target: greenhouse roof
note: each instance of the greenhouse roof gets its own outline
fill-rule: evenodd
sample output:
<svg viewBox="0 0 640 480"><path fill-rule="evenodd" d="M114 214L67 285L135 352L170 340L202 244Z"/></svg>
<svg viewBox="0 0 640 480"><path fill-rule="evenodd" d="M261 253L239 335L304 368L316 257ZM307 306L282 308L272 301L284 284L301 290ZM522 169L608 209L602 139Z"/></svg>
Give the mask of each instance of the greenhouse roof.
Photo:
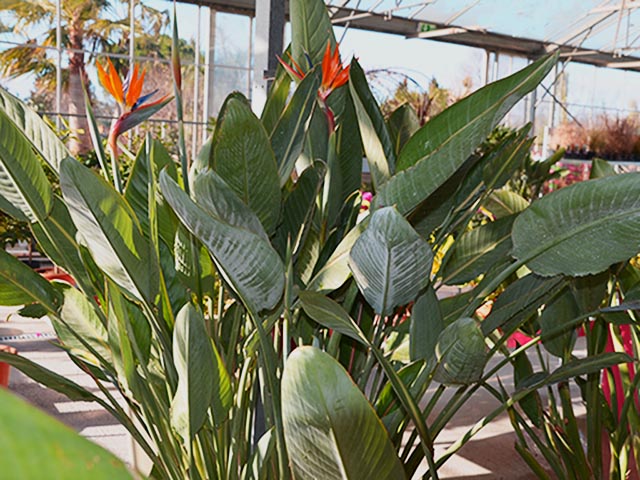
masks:
<svg viewBox="0 0 640 480"><path fill-rule="evenodd" d="M521 0L514 2L503 0L327 0L334 25L402 35L408 38L423 38L485 49L490 51L534 58L548 52L559 50L561 56L567 60L604 67L640 71L640 0ZM188 0L186 2L212 6L217 10L252 15L255 10L255 0Z"/></svg>

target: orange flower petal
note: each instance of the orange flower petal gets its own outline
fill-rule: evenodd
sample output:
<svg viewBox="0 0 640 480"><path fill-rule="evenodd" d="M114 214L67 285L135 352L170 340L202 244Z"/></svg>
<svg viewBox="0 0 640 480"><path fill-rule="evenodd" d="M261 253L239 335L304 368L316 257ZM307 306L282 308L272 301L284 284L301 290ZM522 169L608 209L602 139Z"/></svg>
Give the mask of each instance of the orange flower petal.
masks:
<svg viewBox="0 0 640 480"><path fill-rule="evenodd" d="M327 88L329 87L331 77L330 74L332 58L331 57L331 46L330 41L328 41L324 56L322 62L322 87Z"/></svg>
<svg viewBox="0 0 640 480"><path fill-rule="evenodd" d="M303 75L300 71L293 67L292 67L285 62L281 57L277 56L277 58L280 63L287 72L291 75L301 80L304 78L304 73ZM296 68L297 66L294 61L293 62Z"/></svg>
<svg viewBox="0 0 640 480"><path fill-rule="evenodd" d="M123 88L121 80L117 73L117 72L110 59L108 57L107 59L109 70L109 76L113 90L113 95L118 102L118 103L123 104L124 102Z"/></svg>
<svg viewBox="0 0 640 480"><path fill-rule="evenodd" d="M143 70L142 74L139 74L139 68L137 64L136 64L130 80L128 89L126 97L126 103L127 107L131 108L138 100L142 91L144 81L145 71Z"/></svg>
<svg viewBox="0 0 640 480"><path fill-rule="evenodd" d="M102 66L96 62L98 73L99 81L108 92L115 98L116 94L112 86L111 81L109 76Z"/></svg>
<svg viewBox="0 0 640 480"><path fill-rule="evenodd" d="M341 70L336 77L332 84L333 88L338 88L346 84L349 78L349 70L350 66L347 66L347 67Z"/></svg>

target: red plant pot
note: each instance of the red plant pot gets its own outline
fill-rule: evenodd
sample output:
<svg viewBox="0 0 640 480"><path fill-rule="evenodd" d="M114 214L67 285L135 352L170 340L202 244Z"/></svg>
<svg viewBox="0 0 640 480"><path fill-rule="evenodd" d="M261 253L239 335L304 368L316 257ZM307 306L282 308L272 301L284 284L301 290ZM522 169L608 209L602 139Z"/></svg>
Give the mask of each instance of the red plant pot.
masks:
<svg viewBox="0 0 640 480"><path fill-rule="evenodd" d="M10 365L6 363L2 362L0 362L0 386L6 388L8 387L10 375Z"/></svg>
<svg viewBox="0 0 640 480"><path fill-rule="evenodd" d="M8 387L10 375L10 365L4 362L0 362L0 386L4 388ZM5 345L0 345L0 351L15 354L17 353L16 349L13 347Z"/></svg>

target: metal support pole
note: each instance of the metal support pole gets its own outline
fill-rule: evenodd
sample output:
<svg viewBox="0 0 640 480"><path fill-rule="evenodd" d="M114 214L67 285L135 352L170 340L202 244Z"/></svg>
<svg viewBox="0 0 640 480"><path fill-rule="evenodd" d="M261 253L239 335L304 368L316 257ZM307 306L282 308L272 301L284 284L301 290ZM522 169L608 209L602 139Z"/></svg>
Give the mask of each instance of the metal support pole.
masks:
<svg viewBox="0 0 640 480"><path fill-rule="evenodd" d="M57 51L56 74L56 88L55 92L56 112L56 127L59 131L62 126L61 116L62 100L62 15L61 0L56 0L56 47Z"/></svg>
<svg viewBox="0 0 640 480"><path fill-rule="evenodd" d="M281 53L283 49L283 44L285 16L284 0L256 0L256 19L254 53L254 72L252 96L252 106L257 115L261 112L265 103L270 82L275 75L277 64L276 55Z"/></svg>
<svg viewBox="0 0 640 480"><path fill-rule="evenodd" d="M193 121L194 123L192 127L192 144L191 148L192 154L194 156L197 150L198 124L199 111L198 107L200 102L199 93L200 69L201 64L200 61L200 47L201 25L201 6L198 6L197 13L197 24L196 33L195 50L194 83L194 91L193 96L194 100L193 105Z"/></svg>
<svg viewBox="0 0 640 480"><path fill-rule="evenodd" d="M499 60L500 56L498 52L494 52L493 67L492 81L494 82L498 80L499 76Z"/></svg>
<svg viewBox="0 0 640 480"><path fill-rule="evenodd" d="M209 26L205 55L204 86L202 120L205 125L202 134L202 142L206 141L207 135L207 130L206 125L211 117L214 115L213 109L214 103L213 101L215 92L214 79L215 45L216 21L216 9L209 7Z"/></svg>
<svg viewBox="0 0 640 480"><path fill-rule="evenodd" d="M252 77L251 72L254 42L253 33L254 17L249 17L249 42L247 62L247 93L250 99L251 98L252 88Z"/></svg>
<svg viewBox="0 0 640 480"><path fill-rule="evenodd" d="M483 86L488 84L489 82L490 66L490 58L491 52L485 49L484 51L485 57L485 65L483 73L483 77L482 80Z"/></svg>
<svg viewBox="0 0 640 480"><path fill-rule="evenodd" d="M132 69L135 62L135 0L130 0L130 8L129 17L130 24L129 47L129 68Z"/></svg>

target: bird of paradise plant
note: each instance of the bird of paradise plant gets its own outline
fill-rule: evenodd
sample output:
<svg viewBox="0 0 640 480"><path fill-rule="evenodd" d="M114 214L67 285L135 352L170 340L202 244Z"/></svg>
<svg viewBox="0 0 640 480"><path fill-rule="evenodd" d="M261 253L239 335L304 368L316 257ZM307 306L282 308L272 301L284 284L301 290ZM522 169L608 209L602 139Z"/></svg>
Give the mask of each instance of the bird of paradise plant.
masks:
<svg viewBox="0 0 640 480"><path fill-rule="evenodd" d="M331 42L328 41L326 47L321 66L322 70L322 79L321 84L318 90L318 97L321 106L327 118L330 133L335 130L335 118L333 112L326 102L331 93L348 82L350 66L342 64L338 44L332 53ZM292 65L287 64L280 56L278 59L281 64L290 75L299 80L305 79L306 73L294 59L289 55Z"/></svg>
<svg viewBox="0 0 640 480"><path fill-rule="evenodd" d="M119 116L111 125L108 138L108 145L112 158L113 172L117 190L121 191L121 182L117 167L118 148L117 141L120 135L143 122L156 113L171 101L172 97L166 95L157 100L145 103L157 94L157 89L142 96L145 75L145 71L140 72L140 67L136 64L130 69L126 80L122 81L110 59L108 59L106 68L97 63L98 76L101 84L117 102L119 110Z"/></svg>

